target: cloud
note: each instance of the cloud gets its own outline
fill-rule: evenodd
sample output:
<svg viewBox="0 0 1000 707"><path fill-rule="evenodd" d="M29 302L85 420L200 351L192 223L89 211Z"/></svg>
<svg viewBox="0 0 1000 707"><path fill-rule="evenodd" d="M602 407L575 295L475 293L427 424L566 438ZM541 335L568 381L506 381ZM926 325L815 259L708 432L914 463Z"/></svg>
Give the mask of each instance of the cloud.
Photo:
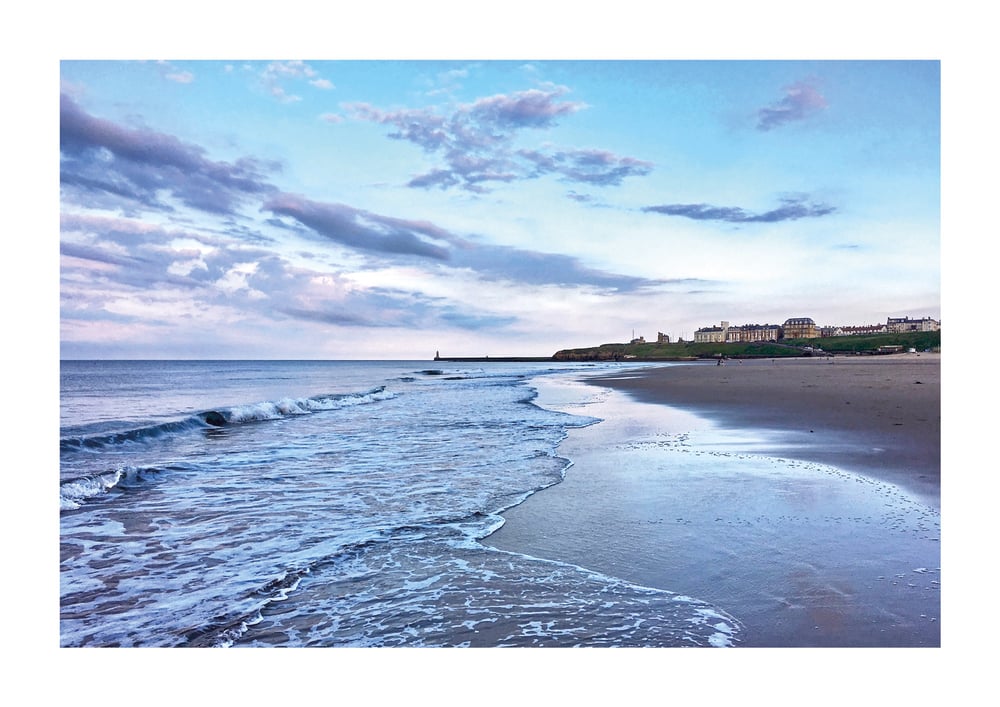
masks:
<svg viewBox="0 0 1000 707"><path fill-rule="evenodd" d="M441 241L450 239L444 231L425 222L409 221L382 216L341 204L316 202L297 195L281 193L264 203L262 209L278 215L290 217L330 240L358 250L400 255L410 255L443 260L448 258L448 251Z"/></svg>
<svg viewBox="0 0 1000 707"><path fill-rule="evenodd" d="M168 80L178 83L186 84L194 82L194 75L188 71L182 71L180 72L172 72L165 75Z"/></svg>
<svg viewBox="0 0 1000 707"><path fill-rule="evenodd" d="M67 342L85 330L130 339L119 326L128 317L160 328L182 319L190 330L207 332L244 322L289 321L358 327L438 327L493 330L518 324L518 317L491 311L486 302L428 296L419 283L410 290L365 287L353 276L330 269L327 256L303 267L304 257L280 254L280 240L290 232L313 234L368 258L367 267L404 264L430 283L457 277L473 286L494 281L530 293L537 287L583 288L591 293L632 292L664 283L592 268L574 257L481 242L426 221L389 216L338 203L322 202L279 191L267 178L279 166L246 157L229 163L210 159L202 147L144 126L128 126L91 115L67 94L62 96L60 131L61 185L61 315ZM529 177L525 159L491 147L516 125L543 126L569 112L532 94L503 101L496 97L474 104L479 117L467 126L492 124L497 130L466 133L448 126L445 143L478 141L490 149L451 154L448 167L424 177L468 184ZM630 165L605 151L569 150L550 154L553 171L610 172ZM191 220L180 226L167 226L125 216L156 210L173 218L180 204L220 217L213 221ZM417 131L433 145L433 119L400 124L400 129ZM79 205L116 211L116 215L101 216L73 211ZM259 206L262 218L249 220L251 204Z"/></svg>
<svg viewBox="0 0 1000 707"><path fill-rule="evenodd" d="M306 81L309 85L322 90L331 90L335 87L332 82L327 79L321 77L317 71L303 61L297 60L295 61L278 61L269 63L260 74L261 83L269 94L281 102L290 103L301 101L301 96L287 92L285 86L286 82Z"/></svg>
<svg viewBox="0 0 1000 707"><path fill-rule="evenodd" d="M628 157L620 157L605 150L587 149L555 152L551 154L546 154L535 151L522 150L517 153L531 162L535 167L538 174L555 173L562 175L565 180L600 186L619 186L625 177L648 175L653 169L652 163Z"/></svg>
<svg viewBox="0 0 1000 707"><path fill-rule="evenodd" d="M376 287L366 288L358 287L356 280L338 273L291 266L281 258L273 256L259 259L244 280L246 290L266 294L266 300L259 299L246 304L274 318L286 317L305 322L338 326L390 328L454 327L462 324L472 327L500 326L507 321L479 310L476 303L462 302L456 303L449 300L399 288Z"/></svg>
<svg viewBox="0 0 1000 707"><path fill-rule="evenodd" d="M522 131L547 129L556 126L558 119L574 114L586 107L584 103L562 100L568 89L558 86L490 96L457 107L446 115L429 108L385 111L364 102L344 105L353 118L394 127L389 138L411 142L431 154L440 154L445 163L414 177L406 184L411 187L448 189L456 186L475 193L487 193L491 184L534 178L547 174L559 174L564 180L602 186L618 186L625 177L647 175L653 164L629 157L621 157L605 150L577 149L559 151L515 149L514 140Z"/></svg>
<svg viewBox="0 0 1000 707"><path fill-rule="evenodd" d="M416 259L472 271L480 278L535 285L550 284L627 291L656 284L649 280L591 269L573 257L478 243L428 222L378 214L344 204L314 201L302 196L281 192L264 179L262 162L245 158L230 164L209 160L201 148L154 130L129 128L87 114L69 96L62 96L61 146L63 198L90 206L116 200L134 210L151 209L169 211L168 195L187 205L219 215L236 216L236 208L257 201L262 211L288 218L328 240L380 260ZM182 237L159 229L140 231L134 221L109 219L100 224L86 223L83 216L64 216L63 231L81 230L101 234L100 241L134 249L144 244ZM176 255L165 254L162 261L150 264L157 272L145 272L142 277L183 282L217 276L233 264L218 254L195 268L191 262L178 264ZM523 100L489 101L479 104L492 120L542 122L565 111L545 109L536 95ZM552 156L552 170L594 170L593 174L634 167L605 151L563 152ZM474 184L477 179L501 180L518 178L514 172L502 173L500 161L472 154L455 155L452 164L462 170L462 179ZM267 243L260 233L241 230L237 223L226 224L226 234L240 243ZM456 171L442 170L424 176L430 182L455 183ZM264 222L287 228L287 223L279 218Z"/></svg>
<svg viewBox="0 0 1000 707"><path fill-rule="evenodd" d="M138 205L170 211L172 207L161 199L161 194L169 194L187 205L207 212L231 214L250 197L257 197L275 190L265 179L265 172L277 171L277 164L242 157L231 164L207 159L202 148L183 142L174 136L147 129L129 128L88 114L68 95L63 93L60 106L60 179L62 186L69 189L81 203L87 203L89 197L105 198L111 196Z"/></svg>
<svg viewBox="0 0 1000 707"><path fill-rule="evenodd" d="M443 72L439 72L434 78L429 80L430 87L425 94L431 96L446 94L450 95L461 88L463 79L467 79L471 71L467 68L453 69Z"/></svg>
<svg viewBox="0 0 1000 707"><path fill-rule="evenodd" d="M476 245L454 251L451 262L454 266L470 269L486 280L503 281L528 285L555 285L569 287L587 287L616 292L631 292L660 285L665 282L603 271L586 267L579 259L571 256L533 251L506 246Z"/></svg>
<svg viewBox="0 0 1000 707"><path fill-rule="evenodd" d="M71 195L71 200L85 207L111 210L119 209L125 214L131 216L138 214L143 206L155 210L170 210L169 206L159 201L154 190L141 189L123 179L117 179L112 173L103 173L99 170L93 170L91 175L82 174L86 167L64 159L61 166L60 183L64 198Z"/></svg>
<svg viewBox="0 0 1000 707"><path fill-rule="evenodd" d="M448 307L441 313L441 320L447 325L464 331L473 330L495 330L514 325L518 323L517 317L494 315L485 315L480 313L463 311L453 307Z"/></svg>
<svg viewBox="0 0 1000 707"><path fill-rule="evenodd" d="M298 307L288 307L277 311L292 318L312 322L341 326L377 327L390 325L385 322L368 318L357 312L345 311L342 307L312 310Z"/></svg>
<svg viewBox="0 0 1000 707"><path fill-rule="evenodd" d="M175 228L169 229L165 227L130 218L125 218L68 213L60 215L60 230L64 237L81 236L116 244L122 249L134 249L147 246L160 247L164 244L182 240L186 242L196 244L204 250L214 250L226 247L234 242L238 242L242 245L254 238L244 230L236 228L225 236L207 234L203 231Z"/></svg>
<svg viewBox="0 0 1000 707"><path fill-rule="evenodd" d="M472 120L485 128L498 128L516 129L526 127L537 128L550 127L558 117L571 114L583 108L585 104L572 102L557 102L555 99L569 91L563 87L557 87L547 92L536 89L531 89L508 95L500 94L478 100L463 109Z"/></svg>
<svg viewBox="0 0 1000 707"><path fill-rule="evenodd" d="M161 74L166 80L178 83L185 84L192 83L195 79L194 74L189 71L180 69L165 61L158 61L157 64Z"/></svg>
<svg viewBox="0 0 1000 707"><path fill-rule="evenodd" d="M455 129L449 125L447 118L425 109L407 109L389 112L383 111L367 103L350 103L343 106L356 119L394 126L398 129L388 136L392 138L410 141L428 151L435 151L445 146L453 139L450 134Z"/></svg>
<svg viewBox="0 0 1000 707"><path fill-rule="evenodd" d="M436 169L429 172L415 177L408 182L406 186L427 188L430 187L436 187L445 188L459 184L461 180L453 171L445 169Z"/></svg>
<svg viewBox="0 0 1000 707"><path fill-rule="evenodd" d="M721 207L704 204L674 204L643 207L642 211L658 213L671 216L679 216L695 220L728 222L735 223L770 223L826 216L837 212L835 207L821 203L807 203L807 196L796 196L782 199L782 205L769 211L756 214L737 207Z"/></svg>
<svg viewBox="0 0 1000 707"><path fill-rule="evenodd" d="M790 122L803 120L826 108L827 103L824 97L811 82L801 81L790 85L785 88L785 95L780 101L758 111L758 117L757 130L768 131Z"/></svg>
<svg viewBox="0 0 1000 707"><path fill-rule="evenodd" d="M281 314L303 321L342 326L397 328L445 327L466 330L495 329L516 324L516 317L495 315L478 311L476 307L463 304L459 306L441 299L413 293L377 289L361 293L353 292L342 302L322 302L306 307L286 307L279 310Z"/></svg>
<svg viewBox="0 0 1000 707"><path fill-rule="evenodd" d="M70 330L84 322L99 325L136 321L172 323L183 316L187 330L209 329L235 321L292 321L346 327L410 328L429 327L495 328L515 323L515 318L495 315L470 302L456 302L400 289L359 287L355 279L338 272L294 265L273 250L247 247L240 239L229 239L181 230L167 229L130 219L68 214L62 217L61 320Z"/></svg>
<svg viewBox="0 0 1000 707"><path fill-rule="evenodd" d="M481 279L531 285L583 286L616 291L631 291L663 283L657 281L588 268L575 257L480 243L450 232L431 223L384 216L341 204L316 202L294 194L279 194L265 203L262 208L277 215L290 217L322 236L347 247L392 260L400 256L425 260L452 268L469 270Z"/></svg>
<svg viewBox="0 0 1000 707"><path fill-rule="evenodd" d="M92 282L91 272L100 271L103 284L138 292L152 292L159 288L208 289L241 262L261 259L269 255L269 250L247 247L242 239L205 235L200 232L165 228L128 218L65 214L61 218L61 254L72 261L63 260L63 279L78 276L81 282Z"/></svg>
<svg viewBox="0 0 1000 707"><path fill-rule="evenodd" d="M108 265L133 267L144 261L133 256L116 253L103 248L79 244L62 242L60 246L60 254L72 258Z"/></svg>

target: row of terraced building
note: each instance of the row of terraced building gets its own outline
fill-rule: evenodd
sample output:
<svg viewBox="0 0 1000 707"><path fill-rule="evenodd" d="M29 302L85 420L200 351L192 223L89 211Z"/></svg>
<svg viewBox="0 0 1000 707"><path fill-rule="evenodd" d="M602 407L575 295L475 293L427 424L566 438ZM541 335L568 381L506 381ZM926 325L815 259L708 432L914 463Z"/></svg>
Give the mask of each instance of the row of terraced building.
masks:
<svg viewBox="0 0 1000 707"><path fill-rule="evenodd" d="M928 317L917 319L889 317L885 324L837 326L819 327L812 318L804 317L787 319L783 325L763 324L746 324L732 327L727 321L722 321L720 326L703 327L694 332L694 343L747 343L765 341L777 341L781 339L806 339L837 336L885 334L940 330L940 322Z"/></svg>

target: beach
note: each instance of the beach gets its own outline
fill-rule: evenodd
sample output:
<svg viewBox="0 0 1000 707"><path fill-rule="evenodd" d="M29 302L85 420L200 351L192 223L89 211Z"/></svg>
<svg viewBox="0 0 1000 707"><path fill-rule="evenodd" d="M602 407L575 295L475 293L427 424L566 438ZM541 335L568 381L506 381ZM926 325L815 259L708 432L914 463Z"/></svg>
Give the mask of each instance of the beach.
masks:
<svg viewBox="0 0 1000 707"><path fill-rule="evenodd" d="M940 497L940 353L755 360L729 360L723 365L660 368L642 377L605 378L599 382L648 402L666 404L704 414L723 427L774 429L785 434L774 450L783 454L787 445L795 445L797 457L822 462L899 484L937 505Z"/></svg>
<svg viewBox="0 0 1000 707"><path fill-rule="evenodd" d="M537 404L602 419L601 423L571 431L557 451L572 462L563 482L504 512L507 523L484 542L497 548L576 564L639 584L665 589L715 603L744 623L743 646L940 646L940 354L912 353L897 355L753 360L654 367L541 382Z"/></svg>

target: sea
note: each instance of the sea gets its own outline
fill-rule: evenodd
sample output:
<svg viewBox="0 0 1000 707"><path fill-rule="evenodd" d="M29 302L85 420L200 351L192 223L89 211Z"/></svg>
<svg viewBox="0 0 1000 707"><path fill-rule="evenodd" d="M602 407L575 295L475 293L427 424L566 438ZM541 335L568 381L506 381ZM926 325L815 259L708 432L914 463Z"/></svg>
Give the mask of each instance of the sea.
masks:
<svg viewBox="0 0 1000 707"><path fill-rule="evenodd" d="M644 587L584 566L491 548L483 541L504 524L503 512L562 480L573 463L556 452L569 430L598 423L598 419L547 408L538 401L538 380L635 368L638 363L376 361L101 361L60 362L59 566L60 646L79 647L681 646L727 647L740 644L741 624L724 610L678 588Z"/></svg>

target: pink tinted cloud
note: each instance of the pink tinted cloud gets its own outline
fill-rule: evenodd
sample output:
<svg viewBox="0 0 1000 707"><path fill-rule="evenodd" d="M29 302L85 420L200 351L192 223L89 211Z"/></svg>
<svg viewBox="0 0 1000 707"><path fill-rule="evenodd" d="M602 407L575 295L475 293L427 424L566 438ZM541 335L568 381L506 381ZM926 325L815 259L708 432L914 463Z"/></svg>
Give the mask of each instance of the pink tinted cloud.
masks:
<svg viewBox="0 0 1000 707"><path fill-rule="evenodd" d="M768 107L763 108L758 111L758 117L757 130L767 131L790 122L803 120L827 108L827 101L811 81L800 81L785 87L785 97Z"/></svg>

